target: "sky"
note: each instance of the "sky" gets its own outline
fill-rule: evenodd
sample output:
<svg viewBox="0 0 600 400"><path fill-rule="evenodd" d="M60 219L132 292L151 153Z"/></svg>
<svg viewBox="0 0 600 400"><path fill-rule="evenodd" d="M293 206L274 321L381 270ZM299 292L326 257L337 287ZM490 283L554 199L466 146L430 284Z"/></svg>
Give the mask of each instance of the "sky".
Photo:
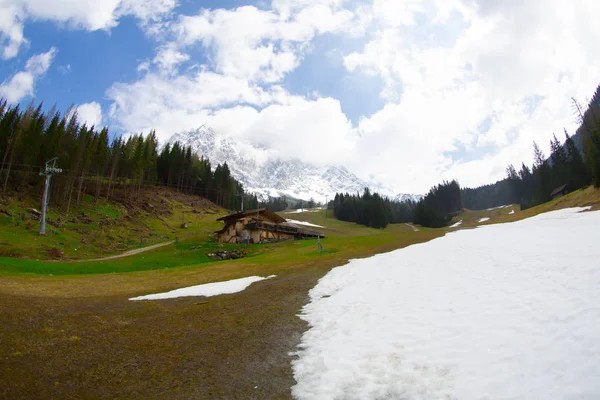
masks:
<svg viewBox="0 0 600 400"><path fill-rule="evenodd" d="M365 180L381 182L399 192L422 193L443 180L457 179L462 186L476 186L502 179L508 164L531 163L534 140L548 153L552 133L563 139L565 129L572 134L578 125L570 102L573 97L586 104L600 82L600 27L594 17L600 14L600 2L593 0L291 0L229 0L217 1L165 0L0 0L0 95L12 103L27 104L33 100L64 110L76 106L80 120L94 126L108 126L113 136L155 130L161 142L168 140L173 134L206 125L228 136L270 148L276 156L319 164L341 164Z"/></svg>

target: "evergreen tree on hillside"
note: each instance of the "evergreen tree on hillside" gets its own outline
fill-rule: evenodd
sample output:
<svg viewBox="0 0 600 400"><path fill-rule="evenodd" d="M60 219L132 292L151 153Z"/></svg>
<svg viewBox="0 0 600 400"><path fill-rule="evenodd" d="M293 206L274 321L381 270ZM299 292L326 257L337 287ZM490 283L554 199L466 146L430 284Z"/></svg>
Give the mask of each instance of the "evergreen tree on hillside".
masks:
<svg viewBox="0 0 600 400"><path fill-rule="evenodd" d="M202 195L227 208L239 209L244 187L231 176L228 166L218 166L219 171L213 171L209 161L194 154L191 149L178 143L168 144L159 151L158 141L154 130L145 135L140 134L111 140L107 128L97 129L78 122L77 113L69 110L63 115L53 107L47 112L43 112L41 104L36 107L32 103L24 111L18 106L9 106L5 100L0 99L0 183L4 194L10 190L17 191L34 190L37 194L43 182L38 173L47 160L58 157L58 166L64 172L56 176L52 183L50 200L68 211L75 205L79 204L85 194L91 194L96 200L101 196L112 197L117 187L122 188L132 199L138 196L143 185L164 184L186 193Z"/></svg>
<svg viewBox="0 0 600 400"><path fill-rule="evenodd" d="M581 124L579 131L583 138L585 161L586 166L590 172L593 183L596 187L600 187L600 84L596 90L594 95L587 109L584 111L582 106L573 98L573 105Z"/></svg>
<svg viewBox="0 0 600 400"><path fill-rule="evenodd" d="M415 204L412 202L395 202L382 196L377 193L373 193L366 187L362 194L351 195L347 193L337 193L331 203L335 217L342 221L351 222L355 222L362 225L374 228L384 228L390 223L399 223L412 222L414 213Z"/></svg>
<svg viewBox="0 0 600 400"><path fill-rule="evenodd" d="M426 227L438 228L446 226L449 219L442 212L435 208L431 206L424 200L418 203L415 210L414 221L415 223L420 225Z"/></svg>
<svg viewBox="0 0 600 400"><path fill-rule="evenodd" d="M425 197L417 206L415 212L415 223L428 227L439 227L446 226L451 217L457 213L462 209L462 196L460 186L456 180L450 182L444 181L443 183L431 188L429 192Z"/></svg>
<svg viewBox="0 0 600 400"><path fill-rule="evenodd" d="M553 135L553 138L550 142L551 150L551 154L550 158L551 162L551 186L554 188L568 183L567 180L568 171L567 158L567 152L564 145L557 140L556 135Z"/></svg>
<svg viewBox="0 0 600 400"><path fill-rule="evenodd" d="M566 143L565 141L567 172L567 183L573 190L578 189L590 183L589 173L581 155L574 142L565 129Z"/></svg>
<svg viewBox="0 0 600 400"><path fill-rule="evenodd" d="M534 162L532 171L534 179L535 189L535 202L539 204L550 200L550 195L552 191L552 184L550 167L544 154L534 140L533 144L534 152Z"/></svg>
<svg viewBox="0 0 600 400"><path fill-rule="evenodd" d="M275 212L282 211L288 208L289 204L285 197L275 197L277 198L270 197L265 201L258 201L255 196L257 207L248 207L251 208L266 208L270 210Z"/></svg>

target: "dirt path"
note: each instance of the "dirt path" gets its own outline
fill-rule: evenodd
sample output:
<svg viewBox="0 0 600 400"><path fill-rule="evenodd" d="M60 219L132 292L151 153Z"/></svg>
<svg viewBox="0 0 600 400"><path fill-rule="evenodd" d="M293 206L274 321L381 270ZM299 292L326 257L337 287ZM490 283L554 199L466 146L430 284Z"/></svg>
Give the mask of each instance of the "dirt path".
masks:
<svg viewBox="0 0 600 400"><path fill-rule="evenodd" d="M415 226L414 225L410 223L409 223L404 224L408 226L415 232L419 232L421 230Z"/></svg>
<svg viewBox="0 0 600 400"><path fill-rule="evenodd" d="M141 248L130 250L120 254L99 258L91 259L71 260L68 262L92 262L103 261L121 258L142 253L172 244L175 241L169 241L149 246ZM65 262L60 260L58 261Z"/></svg>

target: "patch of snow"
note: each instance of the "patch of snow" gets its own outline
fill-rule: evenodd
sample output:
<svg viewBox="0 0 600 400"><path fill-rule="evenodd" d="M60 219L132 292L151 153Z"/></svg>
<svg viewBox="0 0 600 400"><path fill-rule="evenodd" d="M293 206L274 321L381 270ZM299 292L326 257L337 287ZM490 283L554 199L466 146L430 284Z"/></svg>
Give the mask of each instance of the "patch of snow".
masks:
<svg viewBox="0 0 600 400"><path fill-rule="evenodd" d="M480 223L485 222L490 220L490 218L488 217L485 217L481 218L476 222Z"/></svg>
<svg viewBox="0 0 600 400"><path fill-rule="evenodd" d="M596 246L600 212L579 213L580 208L552 212L514 223L489 225L482 229L458 231L426 243L369 258L350 261L347 265L333 269L310 291L311 302L304 307L301 316L311 327L303 334L296 359L292 363L296 384L291 391L296 399L528 399L600 399L600 270L597 261L600 256L600 247Z"/></svg>
<svg viewBox="0 0 600 400"><path fill-rule="evenodd" d="M293 224L297 225L301 225L305 226L321 228L326 228L323 226L318 225L303 221L299 221L291 219L287 219L286 221Z"/></svg>
<svg viewBox="0 0 600 400"><path fill-rule="evenodd" d="M294 211L287 212L284 214L293 214L311 212L318 212L323 208L317 208L315 209L298 209Z"/></svg>
<svg viewBox="0 0 600 400"><path fill-rule="evenodd" d="M230 294L243 291L253 283L264 280L276 277L276 275L270 275L272 276L264 277L254 276L226 281L204 284L178 289L163 293L141 296L128 299L135 301L139 300L153 300L168 299L191 296L202 296L209 297L224 294Z"/></svg>
<svg viewBox="0 0 600 400"><path fill-rule="evenodd" d="M510 206L511 205L504 205L500 206L492 208L487 209L486 211L490 211L500 209L506 208Z"/></svg>
<svg viewBox="0 0 600 400"><path fill-rule="evenodd" d="M511 215L515 213L515 211L514 210L510 210L512 211L508 214Z"/></svg>
<svg viewBox="0 0 600 400"><path fill-rule="evenodd" d="M461 220L459 221L454 224L448 227L451 228L455 228L460 226L463 222L463 220Z"/></svg>

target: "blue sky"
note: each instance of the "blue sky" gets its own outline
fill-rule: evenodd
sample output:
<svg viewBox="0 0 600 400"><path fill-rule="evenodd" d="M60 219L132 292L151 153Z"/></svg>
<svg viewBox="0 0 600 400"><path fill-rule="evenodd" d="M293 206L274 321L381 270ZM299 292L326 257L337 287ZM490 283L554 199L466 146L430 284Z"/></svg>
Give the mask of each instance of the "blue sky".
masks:
<svg viewBox="0 0 600 400"><path fill-rule="evenodd" d="M130 16L121 17L117 26L108 30L85 31L65 28L64 24L53 21L35 21L25 24L24 32L29 43L17 57L5 61L0 67L0 75L8 78L21 70L30 56L43 53L54 47L58 49L51 66L36 85L34 95L24 96L20 101L25 104L32 100L45 102L46 109L56 104L60 110L66 110L69 106L93 102L99 103L104 110L109 109L111 102L104 93L115 82L133 82L140 74L138 67L143 61L154 57L156 47L160 45L160 40L145 33L137 18ZM286 76L281 83L291 94L310 95L315 92L338 99L345 114L356 124L362 116L371 115L384 105L379 96L383 84L380 77L346 72L343 63L343 53L358 50L365 42L364 38L348 38L326 35L317 37L312 41L310 50L305 53L303 62ZM194 15L204 9L233 9L244 6L255 6L259 8L268 8L264 2L238 1L181 1L173 11L174 15ZM181 64L182 69L198 63L210 63L206 49L198 47L189 51L193 59ZM115 124L113 135L126 133Z"/></svg>
<svg viewBox="0 0 600 400"><path fill-rule="evenodd" d="M19 71L31 55L42 53L53 47L58 49L52 65L36 86L35 95L36 100L45 102L48 107L55 103L62 111L73 105L96 101L107 107L111 103L104 97L104 92L114 81L130 81L135 79L137 75L136 68L140 61L152 55L154 47L153 40L146 37L133 18L123 18L118 26L109 31L75 31L62 29L52 22L36 22L26 25L25 32L31 43L20 56L2 64L0 71L1 76L10 76ZM29 101L32 96L27 96L22 100Z"/></svg>
<svg viewBox="0 0 600 400"><path fill-rule="evenodd" d="M401 192L423 192L440 180L457 178L466 187L501 179L508 163L530 162L532 142L537 140L545 150L552 134L577 127L568 105L571 96L586 100L600 80L600 56L595 50L600 34L591 16L600 11L594 0L531 2L524 4L494 0L317 0L210 1L172 0L56 0L49 4L35 0L5 0L0 6L0 95L15 103L28 103L32 98L65 111L72 104L87 124L108 125L113 135L156 129L160 140L167 140L172 134L207 124L221 134L268 146L275 156L312 162L342 164L361 177L375 180Z"/></svg>

